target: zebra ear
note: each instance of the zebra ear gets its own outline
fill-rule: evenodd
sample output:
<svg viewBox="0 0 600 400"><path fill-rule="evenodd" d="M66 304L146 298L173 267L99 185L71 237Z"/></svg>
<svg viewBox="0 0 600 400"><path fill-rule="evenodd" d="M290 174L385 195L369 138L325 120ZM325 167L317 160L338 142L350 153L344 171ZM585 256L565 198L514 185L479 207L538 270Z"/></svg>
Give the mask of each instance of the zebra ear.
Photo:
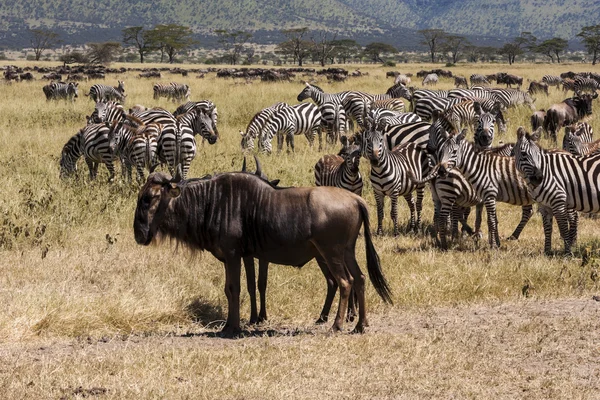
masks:
<svg viewBox="0 0 600 400"><path fill-rule="evenodd" d="M481 116L482 112L481 104L478 102L474 102L473 104L475 113L476 115Z"/></svg>
<svg viewBox="0 0 600 400"><path fill-rule="evenodd" d="M517 138L520 139L526 136L526 131L524 127L522 126L520 126L517 131Z"/></svg>

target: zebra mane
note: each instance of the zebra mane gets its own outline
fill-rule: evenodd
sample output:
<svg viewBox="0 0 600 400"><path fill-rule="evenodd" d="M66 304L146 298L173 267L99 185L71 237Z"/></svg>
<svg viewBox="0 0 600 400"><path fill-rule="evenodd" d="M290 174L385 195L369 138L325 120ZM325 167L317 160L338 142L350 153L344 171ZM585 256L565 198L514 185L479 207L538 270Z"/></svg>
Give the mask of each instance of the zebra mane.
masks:
<svg viewBox="0 0 600 400"><path fill-rule="evenodd" d="M310 86L311 86L320 92L324 92L324 90L318 86L314 84L310 84Z"/></svg>
<svg viewBox="0 0 600 400"><path fill-rule="evenodd" d="M128 125L129 125L136 128L144 125L144 122L140 119L137 117L130 114L128 114L124 113L125 120L127 121Z"/></svg>
<svg viewBox="0 0 600 400"><path fill-rule="evenodd" d="M390 95L391 93L392 92L401 87L405 88L405 85L399 82L400 83L395 84L389 88L387 89L386 94Z"/></svg>

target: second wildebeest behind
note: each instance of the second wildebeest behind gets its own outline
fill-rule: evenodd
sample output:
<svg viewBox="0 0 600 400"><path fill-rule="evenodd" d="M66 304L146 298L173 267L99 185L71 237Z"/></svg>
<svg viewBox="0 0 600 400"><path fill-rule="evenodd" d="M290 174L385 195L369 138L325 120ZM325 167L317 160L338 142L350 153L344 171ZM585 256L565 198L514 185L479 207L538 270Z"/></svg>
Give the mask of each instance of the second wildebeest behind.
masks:
<svg viewBox="0 0 600 400"><path fill-rule="evenodd" d="M225 293L228 301L228 317L222 333L232 335L240 331L240 275L242 257L252 257L272 263L301 267L315 257L322 269L328 270L340 289L340 300L332 331L342 330L351 289L355 289L360 313L355 331L362 332L367 325L365 297L365 279L355 258L355 247L360 228L364 226L364 233L369 277L379 295L387 302L391 302L390 290L381 270L380 262L371 238L367 206L362 198L344 190L330 187L306 188L277 188L257 176L246 173L226 173L210 177L182 181L162 173L153 173L139 193L134 223L135 238L138 244L148 245L158 236L170 237L194 250L207 250L226 265Z"/></svg>

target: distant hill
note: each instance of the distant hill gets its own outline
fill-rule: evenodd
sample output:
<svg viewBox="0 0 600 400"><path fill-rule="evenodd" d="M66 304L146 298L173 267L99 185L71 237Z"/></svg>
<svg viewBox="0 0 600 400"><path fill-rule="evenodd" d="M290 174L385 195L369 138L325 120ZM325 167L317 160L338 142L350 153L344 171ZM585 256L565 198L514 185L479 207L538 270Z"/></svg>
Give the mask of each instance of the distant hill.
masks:
<svg viewBox="0 0 600 400"><path fill-rule="evenodd" d="M360 42L383 41L405 49L419 48L419 40L415 30L434 27L476 38L509 38L519 35L521 31L530 31L540 39L557 36L572 40L583 26L600 23L600 3L596 0L465 0L204 0L97 0L92 2L80 0L21 0L16 2L0 0L0 45L7 47L23 47L29 44L25 31L30 27L46 26L58 30L66 43L79 44L92 41L119 40L121 29L128 26L153 26L159 23L176 23L192 27L199 35L208 36L215 29L245 30L262 33L254 38L263 42L279 40L277 33L282 29L307 26L312 30L325 30L339 33L340 37L350 37Z"/></svg>

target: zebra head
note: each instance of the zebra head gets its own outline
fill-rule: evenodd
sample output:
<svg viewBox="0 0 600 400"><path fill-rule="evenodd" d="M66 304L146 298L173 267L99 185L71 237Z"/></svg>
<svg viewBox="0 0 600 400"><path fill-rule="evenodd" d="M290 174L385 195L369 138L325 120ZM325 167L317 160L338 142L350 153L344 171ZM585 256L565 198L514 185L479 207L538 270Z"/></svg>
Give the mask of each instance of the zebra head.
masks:
<svg viewBox="0 0 600 400"><path fill-rule="evenodd" d="M385 156L386 146L384 133L378 130L374 129L370 129L365 131L364 130L362 141L362 155L371 162L372 165L379 165L382 161Z"/></svg>
<svg viewBox="0 0 600 400"><path fill-rule="evenodd" d="M476 107L475 110L479 117L477 126L474 135L474 140L477 145L482 148L490 148L492 144L494 137L494 125L496 117L490 113L482 112L481 107ZM478 105L480 103L474 103Z"/></svg>
<svg viewBox="0 0 600 400"><path fill-rule="evenodd" d="M439 175L443 177L457 165L461 165L463 153L462 148L465 141L467 130L463 129L461 133L446 138L441 144L437 153L438 161Z"/></svg>
<svg viewBox="0 0 600 400"><path fill-rule="evenodd" d="M249 152L253 150L254 148L254 138L251 134L244 132L240 130L240 132L239 132L242 137L241 142L241 147L243 152Z"/></svg>
<svg viewBox="0 0 600 400"><path fill-rule="evenodd" d="M115 154L121 143L123 135L125 130L131 128L128 126L124 126L123 122L115 122L111 123L109 122L105 122L105 126L109 129L108 136L109 145L109 149L112 154Z"/></svg>
<svg viewBox="0 0 600 400"><path fill-rule="evenodd" d="M542 156L542 150L537 143L540 136L539 130L530 135L523 127L519 127L517 134L518 138L515 147L515 154L516 166L528 183L535 187L539 186L543 181L542 164L541 166Z"/></svg>
<svg viewBox="0 0 600 400"><path fill-rule="evenodd" d="M67 86L67 95L76 98L78 97L78 82L69 82Z"/></svg>
<svg viewBox="0 0 600 400"><path fill-rule="evenodd" d="M61 153L61 158L59 163L60 167L60 171L59 175L62 180L76 173L77 169L77 161L82 154L82 147L83 137L82 130L70 138L64 146Z"/></svg>
<svg viewBox="0 0 600 400"><path fill-rule="evenodd" d="M410 90L403 84L401 83L397 83L391 87L386 91L386 95L387 94L394 98L399 98L401 97L406 99L409 101L413 100L412 99L412 94Z"/></svg>
<svg viewBox="0 0 600 400"><path fill-rule="evenodd" d="M324 92L319 87L312 85L307 82L305 82L305 87L300 93L297 97L297 101L302 101L308 98L311 98L315 92Z"/></svg>
<svg viewBox="0 0 600 400"><path fill-rule="evenodd" d="M343 157L345 166L353 175L359 172L360 161L361 155L361 146L355 142L350 140L346 136L342 136L340 139L343 145L343 146L338 155Z"/></svg>
<svg viewBox="0 0 600 400"><path fill-rule="evenodd" d="M215 144L218 138L218 132L215 131L213 127L213 122L210 116L203 112L196 112L195 123L195 134L199 134L211 144Z"/></svg>
<svg viewBox="0 0 600 400"><path fill-rule="evenodd" d="M124 81L120 81L119 79L117 88L117 92L118 91L122 94L124 94L125 89L124 86Z"/></svg>

